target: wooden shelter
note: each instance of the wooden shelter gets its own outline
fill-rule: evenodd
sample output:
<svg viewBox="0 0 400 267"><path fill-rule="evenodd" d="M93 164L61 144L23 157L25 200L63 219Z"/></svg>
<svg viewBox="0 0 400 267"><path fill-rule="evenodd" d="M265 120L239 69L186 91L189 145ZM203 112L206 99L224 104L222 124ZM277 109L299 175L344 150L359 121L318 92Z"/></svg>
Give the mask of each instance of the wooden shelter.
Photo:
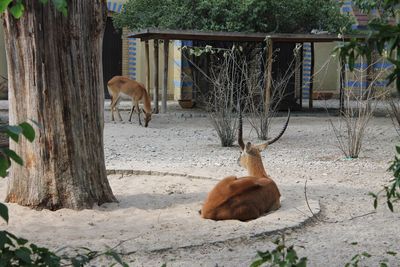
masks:
<svg viewBox="0 0 400 267"><path fill-rule="evenodd" d="M169 40L215 41L238 42L257 42L259 43L266 42L268 54L265 75L266 80L265 89L266 104L268 104L271 93L272 69L272 53L275 43L311 43L311 49L313 49L313 44L323 42L347 41L353 38L362 39L366 37L361 35L353 36L342 36L327 34L283 34L251 33L227 32L209 32L190 30L173 30L145 29L128 35L128 38L138 38L142 41L154 40L155 46L158 46L158 40L164 40L164 57L168 58L168 45ZM159 91L158 84L158 49L154 49L154 69L156 73L152 76L157 78L153 81L154 87L154 103L155 111L158 112L158 95ZM164 66L164 73L161 111L164 113L167 109L167 81L168 65ZM146 43L146 64L148 84L150 84L150 80L149 70L150 68L148 43ZM313 82L311 77L310 86L309 108L312 108L312 94ZM311 64L311 73L313 73L314 61L314 53L312 53ZM343 86L341 81L340 90L340 96L342 96ZM340 97L340 106L342 106L342 97Z"/></svg>

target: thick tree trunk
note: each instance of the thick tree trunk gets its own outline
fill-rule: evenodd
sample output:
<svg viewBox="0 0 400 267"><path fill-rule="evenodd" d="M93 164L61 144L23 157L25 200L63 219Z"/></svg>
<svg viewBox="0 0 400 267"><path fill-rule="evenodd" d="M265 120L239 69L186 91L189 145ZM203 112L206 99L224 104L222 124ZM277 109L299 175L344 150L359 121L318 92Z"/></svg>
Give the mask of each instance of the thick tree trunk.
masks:
<svg viewBox="0 0 400 267"><path fill-rule="evenodd" d="M25 13L18 21L7 12L4 17L4 25L8 66L10 118L10 124L17 124L30 119L38 122L41 128L36 127L36 138L32 144L23 139L17 144L11 141L11 146L24 160L24 166L13 165L10 171L10 181L6 201L36 208L58 209L63 208L81 209L90 208L95 204L116 201L107 179L104 159L103 134L104 101L102 71L102 40L106 19L106 2L101 0L68 0L68 17L63 16L51 3L44 5L36 0L25 0Z"/></svg>

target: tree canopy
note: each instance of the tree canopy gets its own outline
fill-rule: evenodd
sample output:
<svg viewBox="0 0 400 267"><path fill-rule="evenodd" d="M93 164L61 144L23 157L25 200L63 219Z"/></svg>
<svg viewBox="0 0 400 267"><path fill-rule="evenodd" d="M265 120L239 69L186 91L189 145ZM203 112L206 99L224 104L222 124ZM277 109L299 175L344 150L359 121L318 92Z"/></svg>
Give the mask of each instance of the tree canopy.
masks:
<svg viewBox="0 0 400 267"><path fill-rule="evenodd" d="M348 15L341 14L339 0L267 0L263 1L255 0L140 0L128 0L124 6L124 12L114 15L114 23L118 28L127 27L132 30L147 28L182 29L217 31L264 32L299 33L305 33L315 29L326 30L334 34L350 27L352 20Z"/></svg>

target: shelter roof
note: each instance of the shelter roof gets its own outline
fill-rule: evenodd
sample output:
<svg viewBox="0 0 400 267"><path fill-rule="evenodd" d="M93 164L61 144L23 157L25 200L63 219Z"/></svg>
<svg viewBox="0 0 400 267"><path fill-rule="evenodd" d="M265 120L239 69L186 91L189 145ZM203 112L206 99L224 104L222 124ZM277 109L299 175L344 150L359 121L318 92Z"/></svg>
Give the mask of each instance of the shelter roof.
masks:
<svg viewBox="0 0 400 267"><path fill-rule="evenodd" d="M328 42L348 40L352 38L365 39L366 35L352 35L340 36L332 34L297 34L267 33L253 33L231 32L210 32L191 30L177 30L146 29L135 32L128 35L128 38L139 38L143 41L155 39L168 40L199 40L222 41L245 42L261 42L268 38L275 42L294 42L298 43L307 42Z"/></svg>

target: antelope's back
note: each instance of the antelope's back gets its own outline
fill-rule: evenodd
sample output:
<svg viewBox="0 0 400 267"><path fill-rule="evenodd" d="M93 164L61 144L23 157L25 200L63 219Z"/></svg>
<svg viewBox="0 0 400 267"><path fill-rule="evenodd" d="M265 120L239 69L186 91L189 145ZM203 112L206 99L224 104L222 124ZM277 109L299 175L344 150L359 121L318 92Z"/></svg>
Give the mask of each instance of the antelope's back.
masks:
<svg viewBox="0 0 400 267"><path fill-rule="evenodd" d="M268 178L246 177L237 178L233 176L225 178L217 184L209 194L202 208L202 217L205 218L217 220L226 219L234 219L245 220L254 219L270 211L278 209L280 206L280 193L277 186L274 181Z"/></svg>

